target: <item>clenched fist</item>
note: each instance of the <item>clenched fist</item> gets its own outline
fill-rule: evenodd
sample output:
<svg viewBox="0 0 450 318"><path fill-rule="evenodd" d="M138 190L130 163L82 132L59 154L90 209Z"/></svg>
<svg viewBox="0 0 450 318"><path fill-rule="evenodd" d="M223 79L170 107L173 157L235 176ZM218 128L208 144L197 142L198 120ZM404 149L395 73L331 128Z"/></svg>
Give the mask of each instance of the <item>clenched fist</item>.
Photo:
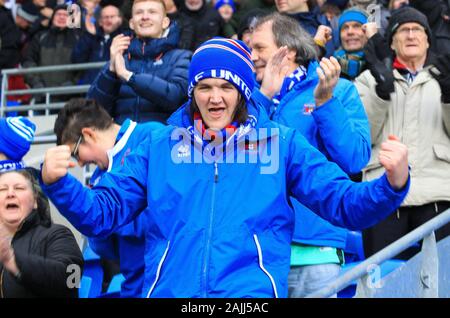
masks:
<svg viewBox="0 0 450 318"><path fill-rule="evenodd" d="M382 164L386 171L387 178L390 184L394 189L398 190L404 187L407 182L409 173L408 162L408 149L396 136L390 135L387 140L381 144L381 149L378 157L381 164Z"/></svg>
<svg viewBox="0 0 450 318"><path fill-rule="evenodd" d="M42 178L44 183L48 185L54 183L67 174L69 168L72 168L76 166L75 162L71 161L71 151L69 146L65 145L61 145L48 149L45 155L44 162L42 168Z"/></svg>

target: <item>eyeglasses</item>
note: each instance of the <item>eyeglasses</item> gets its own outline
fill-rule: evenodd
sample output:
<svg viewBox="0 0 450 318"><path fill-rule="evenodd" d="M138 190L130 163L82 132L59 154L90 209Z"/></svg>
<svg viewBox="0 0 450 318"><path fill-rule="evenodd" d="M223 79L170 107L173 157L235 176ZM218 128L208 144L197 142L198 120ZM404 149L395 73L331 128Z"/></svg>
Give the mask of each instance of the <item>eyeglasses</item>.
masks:
<svg viewBox="0 0 450 318"><path fill-rule="evenodd" d="M77 143L75 145L74 149L71 154L72 158L73 158L77 161L79 161L80 160L78 152L79 150L79 146L83 139L83 136L82 133L78 139Z"/></svg>
<svg viewBox="0 0 450 318"><path fill-rule="evenodd" d="M397 32L404 36L410 35L412 33L413 35L417 35L422 34L425 32L425 29L420 27L413 27L409 28L405 27L406 28L400 28Z"/></svg>
<svg viewBox="0 0 450 318"><path fill-rule="evenodd" d="M101 16L101 19L106 20L111 19L113 19L120 16L118 15L113 15L111 16Z"/></svg>

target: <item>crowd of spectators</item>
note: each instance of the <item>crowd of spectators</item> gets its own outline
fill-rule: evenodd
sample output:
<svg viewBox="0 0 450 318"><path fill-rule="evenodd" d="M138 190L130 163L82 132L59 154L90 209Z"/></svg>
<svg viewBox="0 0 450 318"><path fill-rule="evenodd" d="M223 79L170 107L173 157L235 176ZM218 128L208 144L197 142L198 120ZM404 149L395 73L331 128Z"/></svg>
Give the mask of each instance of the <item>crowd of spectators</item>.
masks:
<svg viewBox="0 0 450 318"><path fill-rule="evenodd" d="M183 103L191 101L190 70L192 56L205 49L201 44L215 37L243 41L250 49L248 57L255 66L254 83L256 87L250 100L257 99L271 120L301 132L308 142L355 181L369 181L380 177L385 171L379 156L387 139L401 142L408 147L411 188L402 206L380 223L363 231L365 253L368 257L450 207L449 180L450 160L450 2L440 0L163 0L164 5L158 0L81 0L74 3L63 0L0 0L0 69L20 68L106 61L104 68L81 71L65 71L8 76L8 89L39 88L89 84L88 100L75 100L72 112L81 112L82 107L102 107L104 121L109 124L103 127L92 117L73 129L72 114L61 112L55 128L60 144L76 147L79 153L73 151L79 164L97 163L101 176L108 168L108 149L113 149L131 125L138 125L137 131L162 126ZM336 278L344 261L342 250L345 246L347 230L325 221L292 197L296 219L291 251L291 271L289 275L289 297L300 297L313 292ZM118 243L114 254L127 255L129 237L139 219L111 235ZM143 271L143 264L118 258L122 272L134 266L127 277L129 285L137 271ZM44 95L8 96L8 100L26 104L33 98L36 103L44 101ZM435 232L438 240L450 236L450 224ZM31 189L34 181L27 175L13 175ZM131 245L144 250L145 236L142 232ZM409 249L396 257L407 260L418 251ZM131 289L123 294L137 298L139 293ZM91 237L93 246L107 243ZM224 48L218 39L213 48ZM34 215L31 208L22 220ZM69 139L65 134L67 129L74 131ZM65 95L53 100L66 101ZM135 131L133 138L142 136Z"/></svg>

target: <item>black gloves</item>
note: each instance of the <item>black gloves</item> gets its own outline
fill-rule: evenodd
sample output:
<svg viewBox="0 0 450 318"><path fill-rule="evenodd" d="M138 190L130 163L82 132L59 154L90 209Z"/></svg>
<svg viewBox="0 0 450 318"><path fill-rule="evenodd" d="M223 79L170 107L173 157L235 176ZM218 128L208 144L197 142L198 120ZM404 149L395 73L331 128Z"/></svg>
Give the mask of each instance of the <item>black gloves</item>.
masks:
<svg viewBox="0 0 450 318"><path fill-rule="evenodd" d="M433 66L429 70L430 74L437 80L440 86L441 90L441 96L442 102L446 103L450 103L450 52L443 55L437 56L433 62Z"/></svg>
<svg viewBox="0 0 450 318"><path fill-rule="evenodd" d="M376 92L379 97L385 100L390 100L390 93L395 92L394 83L394 78L392 70L392 58L390 55L390 51L381 35L377 33L368 40L364 50L367 66L377 83Z"/></svg>

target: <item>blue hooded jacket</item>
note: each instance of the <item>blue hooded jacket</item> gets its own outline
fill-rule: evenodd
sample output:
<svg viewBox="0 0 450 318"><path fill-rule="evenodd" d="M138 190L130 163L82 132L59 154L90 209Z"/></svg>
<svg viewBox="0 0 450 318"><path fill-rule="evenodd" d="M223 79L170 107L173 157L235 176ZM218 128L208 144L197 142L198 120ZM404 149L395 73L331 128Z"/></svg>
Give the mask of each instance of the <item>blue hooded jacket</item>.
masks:
<svg viewBox="0 0 450 318"><path fill-rule="evenodd" d="M358 173L369 162L371 151L369 123L362 103L355 86L351 82L340 78L334 91L332 99L319 108L315 110L314 90L319 81L316 70L319 65L316 61L311 61L308 66L306 78L294 86L282 99L276 110L272 102L256 91L254 96L269 113L272 120L293 128L302 133L309 142L313 146L326 156L328 160L337 163L342 170L350 175ZM347 230L333 225L319 217L295 199L292 199L296 214L295 230L293 242L317 246L327 246L339 248L345 248Z"/></svg>
<svg viewBox="0 0 450 318"><path fill-rule="evenodd" d="M188 70L192 53L186 50L176 49L179 37L178 29L175 23L171 23L167 37L152 39L140 39L133 36L129 48L124 54L126 69L134 73L128 82L121 81L116 75L109 70L109 62L104 66L87 93L87 97L94 99L104 106L117 123L122 124L127 117L136 122L155 121L165 123L170 114L174 111L184 102L187 95L188 79Z"/></svg>
<svg viewBox="0 0 450 318"><path fill-rule="evenodd" d="M128 156L123 169L114 173L107 173L92 191L84 187L69 173L49 186L41 183L45 192L64 216L86 235L106 234L130 220L148 206L148 216L155 225L147 234L151 238L151 246L146 249L146 273L143 293L147 297L287 297L287 279L290 266L290 247L294 222L291 197L295 197L306 206L334 224L355 229L371 226L387 216L400 205L409 188L409 181L403 189L394 192L385 176L371 182L357 183L350 181L337 165L328 161L321 153L311 146L299 132L270 121L264 111L250 102L247 108L257 121L256 128L245 132L238 130L234 142L227 142L227 157L217 163L207 150L202 154L202 145L183 127L186 106L175 113L169 122L176 125L152 132L135 153ZM239 161L235 160L242 155L246 156Z"/></svg>
<svg viewBox="0 0 450 318"><path fill-rule="evenodd" d="M125 279L121 286L121 297L126 298L134 298L141 297L144 278L145 233L147 224L146 213L142 213L132 221L119 229L113 234L104 238L89 238L89 245L96 253L105 258L120 261L120 270ZM123 166L127 157L147 136L150 131L165 126L159 123L153 122L137 124L128 119L123 124L116 139L116 143L109 153L109 166L107 170L101 170L97 168L94 172L91 179L91 182L94 186L106 172L117 171Z"/></svg>

